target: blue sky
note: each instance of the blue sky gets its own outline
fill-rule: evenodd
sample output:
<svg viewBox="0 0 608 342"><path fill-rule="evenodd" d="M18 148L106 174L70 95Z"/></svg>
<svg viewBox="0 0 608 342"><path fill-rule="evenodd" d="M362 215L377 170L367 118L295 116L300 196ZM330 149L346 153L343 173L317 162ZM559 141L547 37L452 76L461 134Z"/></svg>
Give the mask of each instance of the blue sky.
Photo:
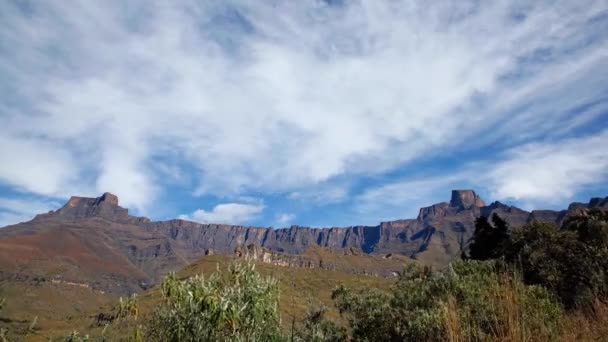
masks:
<svg viewBox="0 0 608 342"><path fill-rule="evenodd" d="M487 202L498 200L525 208L563 208L571 201L586 201L593 196L608 196L608 3L604 1L276 1L8 1L0 3L0 225L15 223L62 205L70 195L97 196L105 191L114 192L133 213L159 219L179 217L199 221L282 227L290 225L337 226L364 224L416 216L419 207L449 200L451 188L474 188Z"/></svg>

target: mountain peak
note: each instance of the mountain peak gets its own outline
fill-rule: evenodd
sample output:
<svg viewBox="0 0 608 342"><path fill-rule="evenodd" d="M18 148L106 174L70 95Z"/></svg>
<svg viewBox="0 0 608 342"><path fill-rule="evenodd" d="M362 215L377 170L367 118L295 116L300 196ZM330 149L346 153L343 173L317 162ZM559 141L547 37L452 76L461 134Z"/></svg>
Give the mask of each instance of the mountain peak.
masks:
<svg viewBox="0 0 608 342"><path fill-rule="evenodd" d="M450 202L450 207L455 207L461 209L469 209L473 207L481 207L485 206L485 202L472 190L452 190L452 194Z"/></svg>
<svg viewBox="0 0 608 342"><path fill-rule="evenodd" d="M50 216L59 218L65 220L73 220L98 217L110 220L116 222L128 222L132 223L139 222L149 222L150 219L130 216L127 209L119 206L119 198L115 195L106 191L99 197L94 198L88 197L72 196L62 208L48 214Z"/></svg>
<svg viewBox="0 0 608 342"><path fill-rule="evenodd" d="M111 193L107 192L105 192L100 198L99 196L99 200L107 203L113 205L118 206L119 202L119 200L117 196Z"/></svg>

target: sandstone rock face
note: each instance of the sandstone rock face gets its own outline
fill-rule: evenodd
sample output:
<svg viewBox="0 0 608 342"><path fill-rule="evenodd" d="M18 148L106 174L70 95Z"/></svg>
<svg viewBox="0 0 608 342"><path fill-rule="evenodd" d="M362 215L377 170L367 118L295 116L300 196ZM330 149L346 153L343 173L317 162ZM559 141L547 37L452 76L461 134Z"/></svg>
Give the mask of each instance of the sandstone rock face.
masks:
<svg viewBox="0 0 608 342"><path fill-rule="evenodd" d="M393 259L392 255L386 256L359 255L354 249L335 250L316 247L312 247L303 254L298 255L278 252L252 244L249 245L239 245L235 248L234 255L239 258L249 261L253 261L271 264L284 267L315 268L345 272L350 273L371 275L383 277L392 277L404 267L411 260L403 257Z"/></svg>
<svg viewBox="0 0 608 342"><path fill-rule="evenodd" d="M19 267L19 276L44 277L49 269L62 269L62 281L84 284L90 284L91 288L124 293L132 292L155 283L168 271L176 270L205 255L215 253L234 254L236 250L266 262L304 267L340 268L349 272L365 272L370 274L391 273L398 270L400 263L381 266L387 262L402 258L412 258L424 263L440 266L444 265L466 248L474 230L474 222L477 217L498 214L513 227L533 221L543 221L561 225L569 216L591 209L608 210L608 198L594 198L588 203L573 203L564 211L537 210L530 212L497 202L486 205L473 190L455 190L449 203L444 202L422 208L417 218L383 222L375 226L364 226L317 228L294 226L282 229L218 224L202 224L181 220L152 222L146 218L130 216L127 209L120 207L118 197L108 193L96 198L72 197L61 209L37 216L31 221L0 229L0 277L15 277L15 268ZM242 246L255 246L244 251ZM340 251L333 255L326 251Z"/></svg>
<svg viewBox="0 0 608 342"><path fill-rule="evenodd" d="M474 207L482 207L486 205L477 194L472 190L452 190L452 194L450 204L450 206L462 209L470 209Z"/></svg>
<svg viewBox="0 0 608 342"><path fill-rule="evenodd" d="M454 190L449 204L445 202L422 208L417 218L383 222L376 226L355 226L349 227L315 228L297 226L281 229L197 223L180 220L144 223L140 225L146 231L158 233L182 242L194 251L203 251L210 248L222 253L232 253L238 245L255 245L276 252L292 254L301 254L311 247L320 247L334 249L348 249L359 250L367 254L382 254L395 253L434 264L444 264L457 255L466 247L473 233L475 219L480 216L490 217L494 212L507 221L511 227L516 227L535 220L562 224L566 215L560 212L538 211L531 213L516 207L497 202L486 205L473 190ZM572 204L570 210L580 210L594 206L600 207L608 202L604 199L594 199L588 204Z"/></svg>
<svg viewBox="0 0 608 342"><path fill-rule="evenodd" d="M72 196L69 200L63 207L56 211L52 211L46 214L37 215L37 219L52 218L68 221L74 221L87 218L100 217L114 222L127 223L145 223L151 221L147 218L130 216L127 209L119 206L119 201L117 196L106 192L102 196L95 198L91 198Z"/></svg>

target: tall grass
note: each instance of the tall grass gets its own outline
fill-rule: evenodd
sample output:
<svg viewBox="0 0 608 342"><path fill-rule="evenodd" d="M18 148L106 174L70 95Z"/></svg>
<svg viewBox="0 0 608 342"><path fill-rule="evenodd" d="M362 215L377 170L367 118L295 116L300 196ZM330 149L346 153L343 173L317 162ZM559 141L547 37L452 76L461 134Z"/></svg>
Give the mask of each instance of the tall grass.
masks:
<svg viewBox="0 0 608 342"><path fill-rule="evenodd" d="M547 294L543 288L524 285L516 274L510 273L496 274L495 279L495 286L489 285L478 298L456 298L453 293L449 293L447 301L441 303L444 334L447 340L453 342L476 341L552 341L558 339L563 331L559 323L564 318L562 310ZM478 304L468 301L468 299L478 300Z"/></svg>

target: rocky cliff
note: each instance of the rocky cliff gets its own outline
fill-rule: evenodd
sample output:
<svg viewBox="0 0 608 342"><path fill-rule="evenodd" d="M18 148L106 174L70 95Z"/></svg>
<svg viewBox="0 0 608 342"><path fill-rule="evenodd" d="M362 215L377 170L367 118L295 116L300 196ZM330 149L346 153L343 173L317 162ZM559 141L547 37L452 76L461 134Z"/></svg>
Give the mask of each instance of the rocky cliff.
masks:
<svg viewBox="0 0 608 342"><path fill-rule="evenodd" d="M494 202L488 205L472 190L453 190L450 203L444 202L421 208L417 218L383 222L375 226L361 226L322 228L295 226L280 229L214 224L202 224L181 220L142 223L140 226L147 231L161 234L174 240L181 241L193 251L201 251L211 249L224 253L231 253L239 245L256 245L272 251L293 254L302 254L309 248L315 246L333 249L354 248L359 249L368 254L379 254L396 253L433 264L444 264L466 247L474 229L474 220L480 216L490 216L495 213L502 217L513 227L520 226L535 219L561 225L567 216L578 211L590 208L608 208L608 199L595 198L586 204L574 203L565 211L553 211L547 210L530 212L498 202Z"/></svg>
<svg viewBox="0 0 608 342"><path fill-rule="evenodd" d="M392 273L396 266L378 261L389 253L394 257L415 259L421 262L438 266L444 265L466 247L474 229L474 222L477 217L498 214L514 227L536 220L560 224L569 216L594 208L608 210L608 198L594 198L588 203L573 203L564 211L537 210L530 212L498 202L486 205L473 190L453 190L450 201L421 208L416 218L383 222L374 226L362 226L319 228L296 226L280 229L217 224L202 224L181 220L153 222L146 218L130 216L128 210L119 206L118 198L108 192L97 198L73 197L60 209L39 215L31 221L0 229L0 279L16 273L48 278L49 273L63 281L87 284L105 291L126 292L149 286L159 280L166 272L178 269L204 255L206 251L231 254L240 246L256 246L263 249L262 259L269 258L278 263L330 267L337 267L352 273ZM358 255L342 255L339 251L360 251ZM338 251L331 255L326 251Z"/></svg>
<svg viewBox="0 0 608 342"><path fill-rule="evenodd" d="M106 219L113 222L120 223L129 223L134 224L151 222L147 217L137 217L129 215L128 210L119 206L119 200L117 196L106 192L102 196L95 198L91 198L72 196L64 206L58 210L36 216L35 220L38 219L53 219L65 221L75 221L83 219L96 217Z"/></svg>
<svg viewBox="0 0 608 342"><path fill-rule="evenodd" d="M290 254L273 251L253 244L247 246L238 245L234 252L236 257L246 260L260 262L284 267L315 268L357 274L361 274L385 277L394 277L401 271L406 264L412 262L412 260L402 256L390 254L379 256L374 256L366 254L359 250L353 248L339 249L330 249L318 247L311 247L302 254Z"/></svg>

